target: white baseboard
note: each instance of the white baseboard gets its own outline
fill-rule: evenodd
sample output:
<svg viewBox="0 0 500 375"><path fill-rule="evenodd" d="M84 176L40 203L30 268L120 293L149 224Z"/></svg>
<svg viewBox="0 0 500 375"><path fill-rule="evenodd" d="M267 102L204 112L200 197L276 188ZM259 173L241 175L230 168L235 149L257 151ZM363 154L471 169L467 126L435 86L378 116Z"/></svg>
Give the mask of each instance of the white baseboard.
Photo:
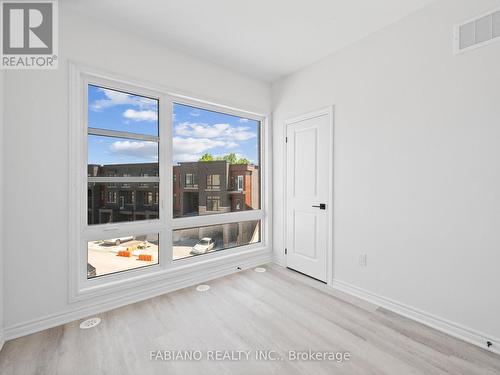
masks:
<svg viewBox="0 0 500 375"><path fill-rule="evenodd" d="M500 339L458 324L412 307L384 297L380 296L361 288L339 280L333 280L332 287L341 291L359 298L411 319L454 337L480 347L493 353L500 354ZM489 349L486 344L488 340L493 344Z"/></svg>
<svg viewBox="0 0 500 375"><path fill-rule="evenodd" d="M141 288L139 292L129 294L115 298L109 299L104 302L93 304L86 304L85 306L72 309L59 313L50 315L37 319L6 327L4 332L5 336L5 340L9 340L27 335L64 324L130 304L134 303L167 293L221 277L238 272L236 267L240 267L242 270L254 267L271 262L271 254L267 253L248 257L247 259L236 259L232 262L214 268L202 273L196 273L189 279L184 278L178 281L158 284L154 283L148 288Z"/></svg>

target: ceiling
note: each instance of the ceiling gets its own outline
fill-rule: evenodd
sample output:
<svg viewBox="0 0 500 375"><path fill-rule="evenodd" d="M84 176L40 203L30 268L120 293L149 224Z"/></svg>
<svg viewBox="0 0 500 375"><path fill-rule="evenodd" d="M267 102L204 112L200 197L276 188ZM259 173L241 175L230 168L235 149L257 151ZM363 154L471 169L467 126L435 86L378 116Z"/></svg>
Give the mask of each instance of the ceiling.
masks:
<svg viewBox="0 0 500 375"><path fill-rule="evenodd" d="M300 69L394 22L434 1L430 0L139 0L64 0L64 5L74 10L88 15L116 28L125 29L188 54L217 64L241 73L270 82Z"/></svg>

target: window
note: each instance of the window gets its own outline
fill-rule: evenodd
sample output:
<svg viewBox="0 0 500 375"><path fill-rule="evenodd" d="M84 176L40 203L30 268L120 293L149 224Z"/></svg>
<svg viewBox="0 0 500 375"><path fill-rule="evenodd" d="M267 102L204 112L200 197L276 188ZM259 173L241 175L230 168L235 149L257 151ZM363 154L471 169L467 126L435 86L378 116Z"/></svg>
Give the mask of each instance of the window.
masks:
<svg viewBox="0 0 500 375"><path fill-rule="evenodd" d="M235 204L235 210L239 211L240 209L241 211L241 201L240 199L236 199Z"/></svg>
<svg viewBox="0 0 500 375"><path fill-rule="evenodd" d="M107 196L107 203L116 203L117 193L113 191L108 191Z"/></svg>
<svg viewBox="0 0 500 375"><path fill-rule="evenodd" d="M153 203L153 192L144 192L143 194L144 200L144 204L147 205L152 205Z"/></svg>
<svg viewBox="0 0 500 375"><path fill-rule="evenodd" d="M154 280L165 280L166 285L175 282L169 275L182 274L196 263L198 268L203 264L211 272L229 264L264 255L270 244L268 214L264 211L270 195L267 187L261 192L262 179L268 177L266 147L269 143L267 124L262 116L191 99L117 78L106 78L106 74L89 68L81 68L70 63L70 177L70 244L69 249L70 301L75 302L119 292L127 295L139 290L156 288ZM244 190L238 190L238 176L244 176ZM209 256L210 262L198 261Z"/></svg>
<svg viewBox="0 0 500 375"><path fill-rule="evenodd" d="M173 230L173 259L176 260L233 248L250 244L260 242L260 221L244 221L246 222L229 223L218 225Z"/></svg>
<svg viewBox="0 0 500 375"><path fill-rule="evenodd" d="M249 220L261 206L261 186L260 147L261 121L257 120L180 103L173 103L173 175L184 175L184 186L173 185L173 214L174 220L172 260L189 258L193 256L251 244L261 241L260 230L261 220ZM206 225L206 221L198 222L201 215L219 215L233 212L240 216L228 217L213 225ZM176 219L191 224L186 227L176 229ZM244 178L249 180L244 192Z"/></svg>
<svg viewBox="0 0 500 375"><path fill-rule="evenodd" d="M89 84L87 88L87 157L88 208L87 223L89 227L103 224L118 223L157 219L159 215L158 207L153 205L153 198L160 190L143 192L139 189L150 189L154 183L159 184L159 126L158 122L159 100L106 87ZM158 233L139 236L125 234L114 238L108 238L109 234L103 232L100 240L89 240L87 249L88 279L158 263ZM105 193L106 200L96 199ZM131 234L134 227L129 227Z"/></svg>
<svg viewBox="0 0 500 375"><path fill-rule="evenodd" d="M121 193L123 198L124 198L125 205L134 205L135 203L135 192L131 191L125 191Z"/></svg>
<svg viewBox="0 0 500 375"><path fill-rule="evenodd" d="M159 157L158 100L108 88L94 85L88 85L87 90L88 99L87 118L88 137L87 142L88 168L88 182L95 184L88 187L96 197L106 185L119 183L118 188L128 190L129 194L121 190L119 195L124 197L126 204L122 204L121 198L119 207L111 208L110 217L106 217L106 223L141 220L146 219L144 215L121 211L125 206L134 204L136 189L149 187L148 183L159 181L159 177L148 177L159 175ZM99 220L99 210L109 210L109 208L96 203L92 208L95 212L89 218L88 225L102 224ZM107 202L116 202L116 198Z"/></svg>
<svg viewBox="0 0 500 375"><path fill-rule="evenodd" d="M195 174L191 173L186 173L185 176L185 188L197 188L198 186L196 182L195 181Z"/></svg>
<svg viewBox="0 0 500 375"><path fill-rule="evenodd" d="M260 147L261 121L179 103L173 103L173 176L179 174L184 177L184 186L173 185L173 194L179 198L179 203L173 202L174 218L198 216L208 214L219 214L240 211L235 203L237 192L244 189L243 175L249 181L245 194L245 211L260 209L261 191ZM211 189L220 192L216 210L212 209L214 200L208 198Z"/></svg>
<svg viewBox="0 0 500 375"><path fill-rule="evenodd" d="M220 175L218 174L210 174L212 175L207 175L206 180L206 188L212 190L216 189L220 189Z"/></svg>
<svg viewBox="0 0 500 375"><path fill-rule="evenodd" d="M209 196L207 197L206 210L209 211L219 211L220 201L220 197L216 196Z"/></svg>

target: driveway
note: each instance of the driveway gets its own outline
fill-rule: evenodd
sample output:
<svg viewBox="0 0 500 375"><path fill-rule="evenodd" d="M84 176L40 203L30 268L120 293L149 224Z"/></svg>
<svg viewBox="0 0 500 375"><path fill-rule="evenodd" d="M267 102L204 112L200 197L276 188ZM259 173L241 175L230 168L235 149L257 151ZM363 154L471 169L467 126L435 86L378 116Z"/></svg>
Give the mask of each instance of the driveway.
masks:
<svg viewBox="0 0 500 375"><path fill-rule="evenodd" d="M96 276L108 274L142 267L155 264L158 262L158 246L149 242L146 242L148 246L147 248L141 251L141 253L152 255L152 261L139 261L137 255L129 257L125 257L117 256L118 251L124 251L128 248L133 248L145 242L137 240L126 242L118 246L113 246L103 245L98 242L90 242L88 248L88 263L89 263L96 268Z"/></svg>

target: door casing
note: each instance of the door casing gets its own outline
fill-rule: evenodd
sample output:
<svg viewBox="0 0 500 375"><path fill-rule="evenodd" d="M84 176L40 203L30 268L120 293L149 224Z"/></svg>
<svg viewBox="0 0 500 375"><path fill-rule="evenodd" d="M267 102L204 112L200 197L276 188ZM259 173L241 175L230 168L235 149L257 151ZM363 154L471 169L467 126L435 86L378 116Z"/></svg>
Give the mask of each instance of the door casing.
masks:
<svg viewBox="0 0 500 375"><path fill-rule="evenodd" d="M332 286L334 277L334 270L333 263L334 259L333 236L333 232L334 192L334 109L334 105L318 110L306 113L289 119L285 121L283 129L284 155L284 159L285 165L283 174L284 180L283 188L284 206L283 217L285 218L283 236L284 236L285 250L288 246L287 241L287 211L288 207L287 202L287 166L288 160L287 145L286 141L288 126L298 122L326 115L329 117L330 131L331 136L329 141L330 145L328 159L329 157L329 163L332 168L329 180L329 198L330 202L327 216L328 220L327 253L327 285ZM288 264L287 259L287 254L285 254L285 264Z"/></svg>

